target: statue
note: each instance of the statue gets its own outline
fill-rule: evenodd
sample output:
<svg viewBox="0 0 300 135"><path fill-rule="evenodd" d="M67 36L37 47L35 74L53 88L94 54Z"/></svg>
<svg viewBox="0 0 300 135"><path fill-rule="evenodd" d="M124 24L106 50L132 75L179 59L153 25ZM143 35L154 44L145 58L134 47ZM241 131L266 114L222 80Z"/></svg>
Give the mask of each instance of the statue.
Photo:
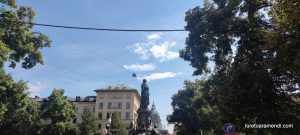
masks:
<svg viewBox="0 0 300 135"><path fill-rule="evenodd" d="M155 130L152 128L152 124L150 116L150 112L148 109L149 101L149 97L150 93L149 92L149 88L146 82L146 79L143 79L143 82L141 86L141 103L138 111L137 127L134 129L132 125L130 125L130 130L128 133L128 135L133 135L131 134L138 135L160 135L160 134L157 129Z"/></svg>
<svg viewBox="0 0 300 135"><path fill-rule="evenodd" d="M150 96L149 92L149 88L146 82L146 79L143 79L143 82L141 86L141 102L140 109L144 109L146 110L148 109L149 101L149 94Z"/></svg>
<svg viewBox="0 0 300 135"><path fill-rule="evenodd" d="M107 117L106 130L104 132L105 135L111 135L111 120L112 122L111 117L109 113Z"/></svg>
<svg viewBox="0 0 300 135"><path fill-rule="evenodd" d="M136 130L132 122L131 121L129 127L129 131L128 135L135 135L136 133L136 131L134 130Z"/></svg>
<svg viewBox="0 0 300 135"><path fill-rule="evenodd" d="M151 135L160 135L160 133L158 129L158 125L156 124L154 124L154 127L151 131Z"/></svg>
<svg viewBox="0 0 300 135"><path fill-rule="evenodd" d="M152 124L150 116L148 116L146 123L146 127L149 128L150 128L151 124Z"/></svg>

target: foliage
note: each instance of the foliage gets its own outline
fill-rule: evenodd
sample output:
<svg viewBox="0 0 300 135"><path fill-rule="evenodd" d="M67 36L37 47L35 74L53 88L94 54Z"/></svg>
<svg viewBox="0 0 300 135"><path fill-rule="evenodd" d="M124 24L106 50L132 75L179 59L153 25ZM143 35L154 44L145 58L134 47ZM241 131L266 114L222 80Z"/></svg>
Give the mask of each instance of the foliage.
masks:
<svg viewBox="0 0 300 135"><path fill-rule="evenodd" d="M121 119L121 117L117 112L113 112L111 118L112 122L111 120L111 128L114 129L120 129L120 131L119 131L114 135L127 135L127 131L123 122Z"/></svg>
<svg viewBox="0 0 300 135"><path fill-rule="evenodd" d="M298 56L300 51L299 44L299 27L300 15L298 10L300 5L298 1L290 0L267 1L257 0L216 0L210 1L206 0L203 7L197 7L188 11L185 19L187 23L185 28L189 31L189 35L186 40L186 47L180 51L180 55L184 60L189 61L192 67L196 68L194 75L202 75L210 71L207 66L209 62L214 63L213 69L208 78L206 84L212 101L208 103L212 106L216 105L218 113L220 111L220 121L219 125L229 122L235 123L237 131L249 134L296 134L300 132L295 129L299 129L300 113L300 103L295 98L292 93L299 89L299 60ZM245 123L294 123L294 129L244 129ZM196 107L194 111L200 108ZM181 122L177 120L172 122ZM269 15L267 18L266 13ZM185 124L180 126L186 126Z"/></svg>
<svg viewBox="0 0 300 135"><path fill-rule="evenodd" d="M184 82L185 88L181 90L179 90L177 94L173 95L172 98L173 114L169 115L167 119L169 123L174 124L174 129L176 130L176 134L180 135L193 134L201 134L201 132L204 134L211 134L211 129L215 129L216 133L218 133L219 125L217 125L218 118L216 110L214 106L211 106L209 96L208 97L209 92L205 90L205 86L206 80L197 80L194 82L186 81Z"/></svg>
<svg viewBox="0 0 300 135"><path fill-rule="evenodd" d="M100 134L98 129L98 123L97 118L93 112L89 109L88 108L86 112L85 110L82 116L82 123L81 123L77 126L79 126L80 135L98 135Z"/></svg>
<svg viewBox="0 0 300 135"><path fill-rule="evenodd" d="M69 134L73 133L75 129L74 130L72 124L74 117L75 119L75 106L69 102L66 96L64 96L64 90L62 89L54 89L51 95L42 101L41 109L42 111L42 118L50 122L46 126L44 132L44 134L53 134L60 135Z"/></svg>
<svg viewBox="0 0 300 135"><path fill-rule="evenodd" d="M40 116L39 104L35 101L31 101L28 96L26 91L28 88L25 81L21 81L15 82L10 75L6 74L4 70L4 64L9 61L11 67L15 67L17 63L21 63L23 68L28 69L33 67L38 63L43 63L42 57L40 49L44 47L49 47L51 42L48 37L41 33L32 31L33 26L32 23L35 15L33 11L30 7L16 5L16 0L0 0L0 52L0 102L0 134L40 134L42 129L43 122Z"/></svg>
<svg viewBox="0 0 300 135"><path fill-rule="evenodd" d="M0 2L2 6L0 9L0 65L3 69L4 62L9 61L11 62L10 67L15 67L17 63L21 63L23 68L28 69L32 68L34 66L38 63L43 64L42 54L39 50L45 47L50 47L51 42L47 36L41 33L37 32L32 32L33 24L32 24L35 14L31 7L21 6L18 7L16 4L16 0L1 0Z"/></svg>
<svg viewBox="0 0 300 135"><path fill-rule="evenodd" d="M29 101L29 105L26 106L26 110L23 117L25 121L26 122L21 125L25 126L24 125L26 126L26 131L25 129L24 135L38 135L42 134L42 131L45 124L45 121L41 118L40 103L38 101L30 100Z"/></svg>
<svg viewBox="0 0 300 135"><path fill-rule="evenodd" d="M42 120L39 114L39 107L38 103L34 101L30 101L25 91L28 89L25 82L21 81L15 83L10 75L6 75L2 68L0 71L0 107L0 134L6 135L11 134L39 134L42 128Z"/></svg>

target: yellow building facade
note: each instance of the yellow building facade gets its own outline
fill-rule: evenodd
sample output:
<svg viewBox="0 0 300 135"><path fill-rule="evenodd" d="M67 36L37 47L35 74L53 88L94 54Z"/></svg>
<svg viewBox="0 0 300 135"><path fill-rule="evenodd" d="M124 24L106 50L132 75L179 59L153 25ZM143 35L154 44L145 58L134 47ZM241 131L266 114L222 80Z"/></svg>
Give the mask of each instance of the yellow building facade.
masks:
<svg viewBox="0 0 300 135"><path fill-rule="evenodd" d="M81 117L81 116L86 109L89 109L94 111L97 116L98 122L98 126L99 130L104 131L107 119L107 115L110 113L117 112L119 115L124 124L127 125L131 122L136 125L137 119L137 111L140 105L140 95L137 90L129 87L122 84L118 84L120 85L108 86L108 87L95 90L96 94L96 96L88 96L83 98L81 97L76 97L76 99L72 101L76 106L77 108L77 113L76 118L74 121L74 125L77 125L82 122Z"/></svg>

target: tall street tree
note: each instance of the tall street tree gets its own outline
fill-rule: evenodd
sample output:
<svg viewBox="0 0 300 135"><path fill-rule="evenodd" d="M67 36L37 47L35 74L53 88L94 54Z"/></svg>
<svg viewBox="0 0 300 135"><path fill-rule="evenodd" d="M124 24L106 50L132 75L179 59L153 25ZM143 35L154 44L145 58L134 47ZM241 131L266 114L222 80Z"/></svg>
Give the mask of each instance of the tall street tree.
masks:
<svg viewBox="0 0 300 135"><path fill-rule="evenodd" d="M80 135L100 135L98 127L98 120L94 112L93 112L89 109L87 109L87 110L83 112L82 119L82 123L81 123L77 126L79 126Z"/></svg>
<svg viewBox="0 0 300 135"><path fill-rule="evenodd" d="M50 41L48 37L41 33L32 30L33 26L32 24L35 13L30 7L16 5L16 0L0 0L0 73L0 134L6 135L7 134L38 134L40 131L41 121L38 114L39 112L37 103L30 101L28 96L26 82L20 81L15 82L10 75L6 74L4 70L4 64L9 62L11 67L15 67L17 63L21 64L23 68L28 69L33 68L37 63L43 64L43 61L40 49L46 47L50 47Z"/></svg>
<svg viewBox="0 0 300 135"><path fill-rule="evenodd" d="M171 104L173 108L173 113L166 118L170 124L174 124L175 133L179 135L196 134L213 134L212 130L214 130L216 134L223 134L220 132L221 126L217 124L219 123L216 107L212 105L209 91L206 90L206 80L196 80L195 82L185 81L184 84L185 85L184 89L180 90L176 94L172 96L172 102Z"/></svg>
<svg viewBox="0 0 300 135"><path fill-rule="evenodd" d="M42 120L39 113L40 112L38 103L35 101L31 101L27 95L26 91L28 88L25 82L21 81L15 82L10 75L5 74L4 70L0 70L0 126L0 135L21 134L27 135L30 134L39 134L41 130L42 126Z"/></svg>
<svg viewBox="0 0 300 135"><path fill-rule="evenodd" d="M10 67L15 67L17 63L21 63L22 67L26 69L29 69L33 67L38 63L43 64L43 59L40 50L45 47L50 47L51 42L47 36L41 33L36 31L32 31L34 18L35 14L31 7L23 6L16 6L16 0L1 0L0 3L1 6L0 11L0 65L3 69L4 62L10 61Z"/></svg>
<svg viewBox="0 0 300 135"><path fill-rule="evenodd" d="M111 121L112 119L111 124L111 128L114 129L119 130L114 134L117 135L127 135L128 133L124 124L121 119L121 114L116 112L113 112L111 116Z"/></svg>
<svg viewBox="0 0 300 135"><path fill-rule="evenodd" d="M197 7L188 11L185 19L187 23L185 28L189 31L189 35L186 40L186 47L180 51L180 55L184 60L189 61L192 67L196 68L194 75L202 75L209 72L210 77L208 78L209 88L216 99L221 118L222 123L231 122L235 124L238 131L250 134L263 134L270 133L272 134L297 133L300 125L297 124L300 119L299 104L294 98L291 93L295 92L299 87L298 57L299 47L297 47L299 42L299 33L297 29L299 28L299 2L283 0L276 1L266 0L207 0L203 7ZM245 123L292 123L298 128L288 129L244 129ZM213 62L212 70L209 70L208 63ZM296 10L294 13L292 9Z"/></svg>
<svg viewBox="0 0 300 135"><path fill-rule="evenodd" d="M75 129L74 129L72 124L75 117L75 106L68 101L67 96L64 95L64 90L62 89L54 89L51 95L42 101L41 109L42 111L42 118L46 120L49 122L44 129L43 134L47 134L51 135L54 134L58 135L73 134L75 133Z"/></svg>

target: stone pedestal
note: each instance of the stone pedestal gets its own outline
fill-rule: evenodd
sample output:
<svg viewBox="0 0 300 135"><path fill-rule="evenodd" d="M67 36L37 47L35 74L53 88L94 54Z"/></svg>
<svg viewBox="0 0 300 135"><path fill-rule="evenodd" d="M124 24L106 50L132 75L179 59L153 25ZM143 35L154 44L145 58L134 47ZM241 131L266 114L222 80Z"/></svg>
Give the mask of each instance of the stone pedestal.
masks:
<svg viewBox="0 0 300 135"><path fill-rule="evenodd" d="M138 113L138 117L137 122L139 127L142 127L143 126L147 128L148 124L147 126L148 122L148 117L150 117L150 111L147 109L140 109L136 112Z"/></svg>

